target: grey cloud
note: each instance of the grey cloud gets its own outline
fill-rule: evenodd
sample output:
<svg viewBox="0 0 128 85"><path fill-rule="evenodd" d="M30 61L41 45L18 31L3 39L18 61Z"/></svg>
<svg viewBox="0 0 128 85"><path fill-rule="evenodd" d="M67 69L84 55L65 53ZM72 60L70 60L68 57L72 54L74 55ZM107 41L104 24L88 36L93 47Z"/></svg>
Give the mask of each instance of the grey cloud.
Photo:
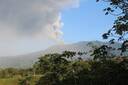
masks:
<svg viewBox="0 0 128 85"><path fill-rule="evenodd" d="M78 0L0 0L0 24L5 25L5 28L4 26L0 26L0 30L4 29L5 35L10 37L12 36L8 34L12 34L15 35L11 37L20 36L40 36L44 36L49 38L51 37L53 38L61 36L62 32L61 33L61 28L62 24L60 16L60 11L64 9L65 8L70 7L77 6L78 2ZM2 32L1 30L0 34Z"/></svg>
<svg viewBox="0 0 128 85"><path fill-rule="evenodd" d="M61 20L61 11L68 8L77 7L78 5L79 0L0 0L0 56L3 55L11 55L22 54L26 52L30 52L33 50L35 51L40 49L40 50L44 47L51 44L49 44L49 43L54 40L57 42L58 40L60 43L60 40L62 37L63 32L61 30L63 24Z"/></svg>

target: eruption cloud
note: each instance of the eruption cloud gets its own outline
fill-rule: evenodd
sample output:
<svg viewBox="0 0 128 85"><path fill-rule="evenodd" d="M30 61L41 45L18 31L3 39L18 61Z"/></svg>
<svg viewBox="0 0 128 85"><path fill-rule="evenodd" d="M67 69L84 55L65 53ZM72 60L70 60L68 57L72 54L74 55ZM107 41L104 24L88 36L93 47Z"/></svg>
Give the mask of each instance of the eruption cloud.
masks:
<svg viewBox="0 0 128 85"><path fill-rule="evenodd" d="M34 52L43 48L45 48L51 45L51 42L59 43L63 41L63 33L61 29L63 25L63 23L61 20L61 11L71 8L78 7L79 3L79 0L0 0L0 56L6 56L24 54L28 52Z"/></svg>
<svg viewBox="0 0 128 85"><path fill-rule="evenodd" d="M5 39L12 39L18 37L18 38L21 37L26 36L24 37L30 36L34 38L38 38L41 37L42 39L47 37L47 38L51 39L55 39L56 40L63 34L61 30L62 25L61 18L61 11L66 8L73 7L77 6L79 1L77 0L0 0L0 39L4 38Z"/></svg>

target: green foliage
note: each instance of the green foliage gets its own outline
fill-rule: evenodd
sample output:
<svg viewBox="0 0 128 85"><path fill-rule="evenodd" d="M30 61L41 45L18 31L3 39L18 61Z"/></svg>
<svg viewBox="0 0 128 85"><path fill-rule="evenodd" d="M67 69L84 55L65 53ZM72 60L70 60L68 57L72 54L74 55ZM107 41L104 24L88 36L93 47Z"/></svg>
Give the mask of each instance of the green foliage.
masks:
<svg viewBox="0 0 128 85"><path fill-rule="evenodd" d="M106 39L110 38L110 42L111 40L113 45L113 42L117 40L118 41L122 43L122 44L121 48L118 49L122 51L121 55L123 55L123 52L127 51L128 47L128 0L97 0L97 2L102 1L104 1L110 4L109 5L108 7L104 9L106 15L110 14L115 16L116 18L116 19L113 24L112 28L107 32L103 34L103 38ZM117 13L118 12L120 13Z"/></svg>
<svg viewBox="0 0 128 85"><path fill-rule="evenodd" d="M92 56L94 56L93 60L94 59L95 60L99 60L103 61L107 59L108 57L108 46L106 45L102 45L101 47L94 49L94 53L93 51Z"/></svg>
<svg viewBox="0 0 128 85"><path fill-rule="evenodd" d="M0 72L0 78L8 78L12 77L17 74L18 74L18 69L11 68L7 68L5 69L1 69Z"/></svg>
<svg viewBox="0 0 128 85"><path fill-rule="evenodd" d="M30 82L32 78L31 76L28 76L23 79L19 80L19 85L30 85Z"/></svg>
<svg viewBox="0 0 128 85"><path fill-rule="evenodd" d="M100 56L98 59L94 60L83 60L82 58L80 59L78 58L74 59L75 55L73 56L67 56L66 53L74 53L72 52L68 52L68 51L61 54L56 53L52 54L48 54L39 58L39 61L35 63L33 69L19 69L15 70L13 69L14 74L15 72L15 77L13 74L13 77L4 77L1 79L0 80L0 85L2 84L3 85L127 85L128 83L127 78L128 80L128 58L126 57L112 57L108 59L102 59ZM11 75L8 73L10 72L11 73L12 69L8 68L8 69L6 69L8 75ZM24 72L26 73L26 77L25 75L23 76L19 75L20 72ZM75 53L78 57L77 53L76 52ZM81 54L78 56L81 57ZM9 69L10 71L8 72ZM34 71L36 72L33 72Z"/></svg>
<svg viewBox="0 0 128 85"><path fill-rule="evenodd" d="M82 72L83 73L87 73L89 69L89 65L86 61L85 63L82 59L79 59L73 60L73 58L76 54L81 55L83 54L79 52L79 53L67 51L66 51L61 54L56 54L58 53L53 54L49 54L44 56L39 59L38 64L38 65L43 76L40 79L37 83L37 85L60 85L71 84L75 85L79 80L77 76L80 76Z"/></svg>
<svg viewBox="0 0 128 85"><path fill-rule="evenodd" d="M127 85L128 83L127 78L128 80L128 59L124 57L111 58L107 59L102 59L102 58L97 61L95 60L90 60L86 61L82 59L73 59L71 60L67 58L66 53L65 55L61 54L56 54L57 53L53 54L49 54L42 57L40 59L38 62L38 63L40 67L39 68L43 71L41 72L42 76L38 82L37 81L36 85L124 85L124 81L125 83L125 85ZM46 67L43 67L47 65L47 69ZM44 62L48 62L49 63L44 63ZM104 56L103 54L102 56Z"/></svg>
<svg viewBox="0 0 128 85"><path fill-rule="evenodd" d="M33 73L31 68L27 69L22 69L10 68L6 68L4 69L0 69L0 78L11 78L17 76L17 75L22 77L28 75L29 74L30 75L34 74Z"/></svg>

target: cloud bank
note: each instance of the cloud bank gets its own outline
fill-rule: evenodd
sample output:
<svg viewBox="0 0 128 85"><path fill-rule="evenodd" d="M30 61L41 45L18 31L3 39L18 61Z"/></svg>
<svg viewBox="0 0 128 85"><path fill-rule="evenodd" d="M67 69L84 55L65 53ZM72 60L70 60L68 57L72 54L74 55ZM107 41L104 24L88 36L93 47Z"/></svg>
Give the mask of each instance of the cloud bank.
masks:
<svg viewBox="0 0 128 85"><path fill-rule="evenodd" d="M63 24L61 20L61 11L68 8L77 7L79 3L79 0L0 0L0 41L0 45L2 45L1 43L3 43L6 41L14 41L19 40L25 38L37 39L48 40L55 40L59 41L62 37L63 33L61 30ZM1 48L0 51L2 50Z"/></svg>

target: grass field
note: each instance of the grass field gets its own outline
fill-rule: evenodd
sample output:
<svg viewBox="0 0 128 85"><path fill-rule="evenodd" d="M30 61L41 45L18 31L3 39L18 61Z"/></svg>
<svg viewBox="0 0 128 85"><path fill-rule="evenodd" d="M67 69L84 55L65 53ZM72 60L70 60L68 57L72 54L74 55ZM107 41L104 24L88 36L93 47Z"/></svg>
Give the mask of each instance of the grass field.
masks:
<svg viewBox="0 0 128 85"><path fill-rule="evenodd" d="M4 79L0 79L0 85L18 85L19 79L17 78L6 78Z"/></svg>
<svg viewBox="0 0 128 85"><path fill-rule="evenodd" d="M0 79L0 85L18 85L19 81L20 78L18 77L12 77L14 78L10 78ZM35 85L35 82L40 78L36 76L37 77L33 77L30 82L32 83L29 85Z"/></svg>

